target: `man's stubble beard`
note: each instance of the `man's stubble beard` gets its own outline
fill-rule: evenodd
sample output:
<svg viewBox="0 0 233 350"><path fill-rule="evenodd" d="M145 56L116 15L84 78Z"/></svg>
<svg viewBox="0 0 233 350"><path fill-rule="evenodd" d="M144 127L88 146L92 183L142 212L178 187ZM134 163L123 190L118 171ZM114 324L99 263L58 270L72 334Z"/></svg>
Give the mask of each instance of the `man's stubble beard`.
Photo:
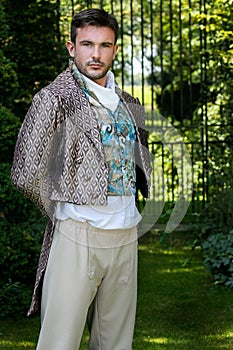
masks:
<svg viewBox="0 0 233 350"><path fill-rule="evenodd" d="M102 66L104 69L100 72L96 72L96 74L93 70L92 72L88 71L88 67L90 66L88 63L84 65L78 61L75 63L80 73L81 73L91 80L96 81L94 80L98 80L104 78L111 67L111 65L107 66L104 63L100 62Z"/></svg>

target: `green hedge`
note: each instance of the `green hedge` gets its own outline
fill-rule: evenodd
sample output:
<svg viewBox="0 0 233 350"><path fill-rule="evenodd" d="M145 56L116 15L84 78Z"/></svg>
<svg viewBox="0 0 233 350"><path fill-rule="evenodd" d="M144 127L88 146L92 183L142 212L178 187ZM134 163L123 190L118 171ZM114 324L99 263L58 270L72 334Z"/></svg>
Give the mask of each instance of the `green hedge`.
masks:
<svg viewBox="0 0 233 350"><path fill-rule="evenodd" d="M203 255L203 261L207 270L212 273L214 284L221 284L229 287L233 287L233 189L229 188L216 196L211 204L210 202L200 217L199 224L197 225L198 233L198 242L200 243Z"/></svg>
<svg viewBox="0 0 233 350"><path fill-rule="evenodd" d="M11 163L0 163L1 180L0 193L0 288L0 317L15 316L20 316L25 314L29 305L36 272L37 265L39 256L46 219L42 217L40 211L27 199L18 191L12 186L10 177Z"/></svg>

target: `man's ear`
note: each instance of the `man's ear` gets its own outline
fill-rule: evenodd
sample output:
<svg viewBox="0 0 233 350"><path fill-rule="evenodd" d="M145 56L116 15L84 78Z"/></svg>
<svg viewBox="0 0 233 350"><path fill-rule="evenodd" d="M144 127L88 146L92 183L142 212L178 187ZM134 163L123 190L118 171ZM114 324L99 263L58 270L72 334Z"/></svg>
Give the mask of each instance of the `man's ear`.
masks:
<svg viewBox="0 0 233 350"><path fill-rule="evenodd" d="M74 57L74 46L75 46L73 42L69 41L66 43L66 47L71 57Z"/></svg>
<svg viewBox="0 0 233 350"><path fill-rule="evenodd" d="M119 48L120 47L116 44L114 47L114 53L113 58L114 60L116 56Z"/></svg>

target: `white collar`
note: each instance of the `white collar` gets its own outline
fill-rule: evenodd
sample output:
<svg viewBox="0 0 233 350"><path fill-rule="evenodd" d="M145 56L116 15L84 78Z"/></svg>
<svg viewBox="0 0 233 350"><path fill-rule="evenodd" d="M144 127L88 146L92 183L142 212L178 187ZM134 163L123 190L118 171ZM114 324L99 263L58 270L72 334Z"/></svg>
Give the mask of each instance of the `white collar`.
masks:
<svg viewBox="0 0 233 350"><path fill-rule="evenodd" d="M88 86L94 88L95 90L98 89L107 89L105 88L112 90L114 93L115 91L115 80L113 72L109 71L108 70L107 75L106 86L104 87L98 84L84 75L82 73L82 75Z"/></svg>
<svg viewBox="0 0 233 350"><path fill-rule="evenodd" d="M115 91L115 79L114 75L112 71L108 71L107 74L106 88L109 88Z"/></svg>
<svg viewBox="0 0 233 350"><path fill-rule="evenodd" d="M115 85L114 74L110 71L108 71L107 76L106 87L104 87L96 83L83 75L83 77L87 85L88 89L89 89L94 92L94 93L101 104L108 108L113 112L114 112L117 107L119 101L119 97L115 90Z"/></svg>

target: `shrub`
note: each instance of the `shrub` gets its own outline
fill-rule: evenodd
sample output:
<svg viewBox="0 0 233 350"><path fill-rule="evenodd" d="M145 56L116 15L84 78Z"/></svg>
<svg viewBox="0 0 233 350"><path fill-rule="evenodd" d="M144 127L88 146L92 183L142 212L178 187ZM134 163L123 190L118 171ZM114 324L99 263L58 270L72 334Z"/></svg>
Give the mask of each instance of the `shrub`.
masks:
<svg viewBox="0 0 233 350"><path fill-rule="evenodd" d="M1 304L0 313L0 319L4 319L8 317L19 318L25 316L30 304L31 294L31 289L19 282L12 282L10 279L8 282L0 287L0 306Z"/></svg>
<svg viewBox="0 0 233 350"><path fill-rule="evenodd" d="M222 284L226 286L233 287L233 189L230 188L218 194L213 202L208 204L200 217L200 221L196 228L199 230L198 237L198 242L200 243L203 255L204 264L207 270L212 273L214 282L217 284Z"/></svg>
<svg viewBox="0 0 233 350"><path fill-rule="evenodd" d="M17 281L31 285L33 284L35 276L35 268L36 270L40 250L43 233L43 227L39 228L29 223L24 223L16 225L10 224L4 219L0 219L0 229L1 233L0 238L0 254L1 258L0 263L1 277L1 281L6 283L9 279L14 282Z"/></svg>
<svg viewBox="0 0 233 350"><path fill-rule="evenodd" d="M10 175L11 163L0 163L1 178L0 195L0 287L0 317L15 316L21 316L25 314L29 306L33 286L35 277L44 228L46 220L37 208L17 190L13 186L11 182Z"/></svg>
<svg viewBox="0 0 233 350"><path fill-rule="evenodd" d="M212 273L214 280L216 284L222 284L233 288L233 230L228 233L230 234L218 233L210 235L207 239L202 245L202 249L204 261L204 264L208 271Z"/></svg>
<svg viewBox="0 0 233 350"><path fill-rule="evenodd" d="M18 132L21 124L20 119L12 113L9 109L5 107L0 104L0 144L1 152L0 161L3 162L11 162L13 157L14 148L17 137Z"/></svg>
<svg viewBox="0 0 233 350"><path fill-rule="evenodd" d="M0 229L1 233L0 238L0 287L0 302L1 308L0 313L0 317L2 317L25 314L25 312L29 305L36 272L43 233L44 225L42 223L33 224L30 222L18 224L9 223L6 219L2 218L0 220Z"/></svg>

